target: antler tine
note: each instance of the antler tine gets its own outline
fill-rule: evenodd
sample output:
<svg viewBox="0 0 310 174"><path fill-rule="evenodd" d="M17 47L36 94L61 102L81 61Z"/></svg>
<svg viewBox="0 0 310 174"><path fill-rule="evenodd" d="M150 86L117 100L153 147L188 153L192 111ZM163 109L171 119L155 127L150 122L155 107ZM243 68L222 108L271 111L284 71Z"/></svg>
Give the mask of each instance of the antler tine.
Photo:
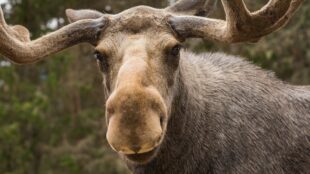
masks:
<svg viewBox="0 0 310 174"><path fill-rule="evenodd" d="M21 26L15 26L11 27L6 24L1 7L0 8L0 53L9 59L16 63L23 64L27 64L36 62L49 55L60 51L64 49L83 42L88 42L94 44L96 42L98 35L106 26L108 19L105 15L97 19L87 19L78 21L68 25L58 30L37 39L33 41L30 40L28 31L25 27Z"/></svg>
<svg viewBox="0 0 310 174"><path fill-rule="evenodd" d="M257 21L259 23L263 23L261 22L265 21L266 29L265 33L269 33L278 29L286 24L291 19L293 15L300 6L301 4L304 0L292 0L291 2L287 1L278 1L272 0L274 1L269 1L269 3L260 10L252 13L252 15L253 21ZM277 14L277 16L273 16L272 14ZM278 7L284 7L282 8L276 8Z"/></svg>
<svg viewBox="0 0 310 174"><path fill-rule="evenodd" d="M4 17L3 11L1 5L0 8L0 26L5 26L6 24Z"/></svg>
<svg viewBox="0 0 310 174"><path fill-rule="evenodd" d="M95 19L99 18L104 15L104 14L98 11L94 10L83 9L83 10L66 9L66 16L67 16L70 23L80 20L85 19Z"/></svg>
<svg viewBox="0 0 310 174"><path fill-rule="evenodd" d="M250 13L243 0L222 0L223 5L226 16L226 21L213 19L190 16L177 16L171 17L170 22L171 25L175 31L184 37L200 37L230 43L237 42L252 41L250 42L258 41L262 37L284 26L291 18L297 9L304 0L270 0L268 4L256 12Z"/></svg>
<svg viewBox="0 0 310 174"><path fill-rule="evenodd" d="M217 3L217 0L181 0L167 8L165 9L169 12L175 13L176 14L189 15L206 16L210 13Z"/></svg>

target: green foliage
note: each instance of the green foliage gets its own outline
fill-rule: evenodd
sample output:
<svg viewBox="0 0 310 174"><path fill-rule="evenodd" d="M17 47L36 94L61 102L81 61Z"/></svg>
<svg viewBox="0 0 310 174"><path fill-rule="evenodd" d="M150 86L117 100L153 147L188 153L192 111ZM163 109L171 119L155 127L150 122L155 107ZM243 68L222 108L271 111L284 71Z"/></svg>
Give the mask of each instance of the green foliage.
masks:
<svg viewBox="0 0 310 174"><path fill-rule="evenodd" d="M52 174L56 173L63 174L71 173L78 174L122 174L129 173L115 153L110 150L105 139L104 103L100 75L96 68L95 62L90 58L92 50L87 45L80 45L53 56L49 59L35 65L23 66L0 66L0 174ZM246 57L251 61L265 69L272 70L282 79L298 84L309 84L310 80L309 74L310 56L310 20L310 2L305 1L302 7L287 27L263 39L258 44L244 44L228 45L204 41L191 41L187 44L198 52L207 51L221 51ZM65 8L93 8L99 10L106 10L118 12L132 6L144 4L156 7L164 7L168 2L164 0L157 1L149 0L145 1L139 0L108 0L104 1L92 0L9 0L12 7L10 14L5 15L9 23L26 25L31 31L34 38L51 30L47 27L51 19L57 19L59 26L63 25L64 13ZM267 0L247 1L253 10L264 4ZM217 10L216 16L223 16L222 10Z"/></svg>

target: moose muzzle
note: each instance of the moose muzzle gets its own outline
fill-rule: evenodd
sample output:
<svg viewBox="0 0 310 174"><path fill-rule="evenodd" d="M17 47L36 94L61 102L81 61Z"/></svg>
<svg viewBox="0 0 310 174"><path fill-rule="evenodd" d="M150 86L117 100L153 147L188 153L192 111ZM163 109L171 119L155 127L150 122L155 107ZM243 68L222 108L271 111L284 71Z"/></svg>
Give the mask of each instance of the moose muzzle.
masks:
<svg viewBox="0 0 310 174"><path fill-rule="evenodd" d="M125 61L119 70L115 89L109 98L106 104L106 115L108 126L107 135L107 139L112 148L116 151L124 155L143 154L153 151L155 148L159 146L162 140L165 125L167 117L167 110L162 97L156 88L152 85L147 72L147 63L141 58L132 58Z"/></svg>

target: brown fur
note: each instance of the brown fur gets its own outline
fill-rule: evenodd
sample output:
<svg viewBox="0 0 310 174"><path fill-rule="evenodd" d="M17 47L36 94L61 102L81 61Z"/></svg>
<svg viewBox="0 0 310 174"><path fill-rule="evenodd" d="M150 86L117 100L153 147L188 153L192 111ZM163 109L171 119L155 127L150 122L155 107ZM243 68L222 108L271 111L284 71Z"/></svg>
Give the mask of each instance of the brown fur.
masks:
<svg viewBox="0 0 310 174"><path fill-rule="evenodd" d="M310 170L310 92L308 87L298 87L285 84L277 79L271 74L238 58L221 54L207 54L199 56L184 52L180 56L174 57L170 55L171 48L183 41L169 27L166 14L161 10L140 6L128 10L110 18L110 25L102 35L95 49L103 55L109 66L108 70L103 72L104 84L106 88L107 104L107 120L108 128L107 139L111 145L127 163L130 169L136 174L173 174L239 173L305 173Z"/></svg>
<svg viewBox="0 0 310 174"><path fill-rule="evenodd" d="M176 5L166 9L156 9L144 6L135 7L116 15L104 15L96 11L86 10L78 11L68 10L67 14L72 24L35 41L28 41L28 31L19 27L11 28L7 26L0 9L0 28L6 32L0 32L0 37L4 40L0 51L16 62L27 63L35 62L45 55L56 52L74 44L86 41L95 45L98 64L102 70L107 100L106 105L106 115L108 127L107 138L112 148L118 152L135 174L181 174L234 173L238 174L259 173L300 173L305 174L310 172L310 88L288 85L278 80L271 74L238 58L221 54L210 54L196 55L186 52L179 53L179 44L187 37L206 37L228 42L254 41L284 25L299 6L302 0L281 1L276 0L254 13L248 13L241 0L222 0L227 16L227 21L213 20L189 16L183 17L179 14L197 14L201 9L197 7L205 1L199 0L181 0ZM30 44L16 42L17 39ZM37 48L39 43L41 49L31 49ZM19 57L24 56L24 61ZM275 15L268 13L273 11ZM10 49L13 44L14 50Z"/></svg>
<svg viewBox="0 0 310 174"><path fill-rule="evenodd" d="M173 69L165 61L166 49L171 47L178 42L173 36L169 35L159 38L154 36L149 38L143 33L133 34L127 31L118 33L118 36L108 36L95 48L100 52L105 54L109 62L109 72L104 74L105 81L111 90L106 93L112 93L107 102L107 110L113 110L113 114L107 113L107 119L113 118L115 125L109 124L108 135L108 140L112 146L126 146L122 148L131 149L127 146L146 146L145 148L141 147L142 150L154 149L163 138L165 127L167 120L167 105L171 105L171 101L167 101L171 84L168 82L173 81L174 75ZM162 47L162 52L159 52L153 48L156 43L158 47ZM140 132L129 134L127 139L124 132L132 132L130 131ZM123 138L118 137L114 134L122 134ZM121 125L122 131L116 129ZM133 153L133 150L128 150L129 154ZM161 118L165 123L160 123ZM152 143L153 146L147 145ZM145 127L146 124L150 127ZM151 28L147 30L153 30Z"/></svg>
<svg viewBox="0 0 310 174"><path fill-rule="evenodd" d="M264 71L257 67L248 63L237 57L217 53L211 54L196 55L186 52L182 52L176 83L176 91L166 135L157 156L149 164L135 164L127 160L130 169L136 174L156 174L160 173L167 174L204 174L209 173L220 174L224 173L243 174L253 173L288 174L307 174L310 170L310 88L289 85L277 80L272 73Z"/></svg>

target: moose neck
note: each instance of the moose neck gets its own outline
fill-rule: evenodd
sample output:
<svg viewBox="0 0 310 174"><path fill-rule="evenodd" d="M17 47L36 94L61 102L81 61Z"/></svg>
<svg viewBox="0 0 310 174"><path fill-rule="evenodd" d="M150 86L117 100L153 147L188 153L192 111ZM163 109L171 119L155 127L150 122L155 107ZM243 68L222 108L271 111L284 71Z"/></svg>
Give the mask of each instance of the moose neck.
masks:
<svg viewBox="0 0 310 174"><path fill-rule="evenodd" d="M205 123L207 118L207 104L202 100L198 100L191 93L190 95L191 86L196 86L195 83L200 84L203 82L199 82L187 81L194 78L187 78L192 75L190 74L194 68L187 65L181 66L177 75L176 85L177 87L172 106L170 119L168 125L166 136L157 156L153 161L145 165L136 165L128 163L128 167L136 174L153 174L163 173L161 174L170 173L199 173L203 172L207 174L208 168L206 164L208 160L208 154L202 154L207 152L209 152L204 142L206 142L208 138L207 133L209 132L208 127ZM194 165L193 161L198 161ZM189 62L183 62L184 64ZM191 68L190 72L188 68ZM185 165L186 169L183 169ZM186 170L189 172L184 172Z"/></svg>

